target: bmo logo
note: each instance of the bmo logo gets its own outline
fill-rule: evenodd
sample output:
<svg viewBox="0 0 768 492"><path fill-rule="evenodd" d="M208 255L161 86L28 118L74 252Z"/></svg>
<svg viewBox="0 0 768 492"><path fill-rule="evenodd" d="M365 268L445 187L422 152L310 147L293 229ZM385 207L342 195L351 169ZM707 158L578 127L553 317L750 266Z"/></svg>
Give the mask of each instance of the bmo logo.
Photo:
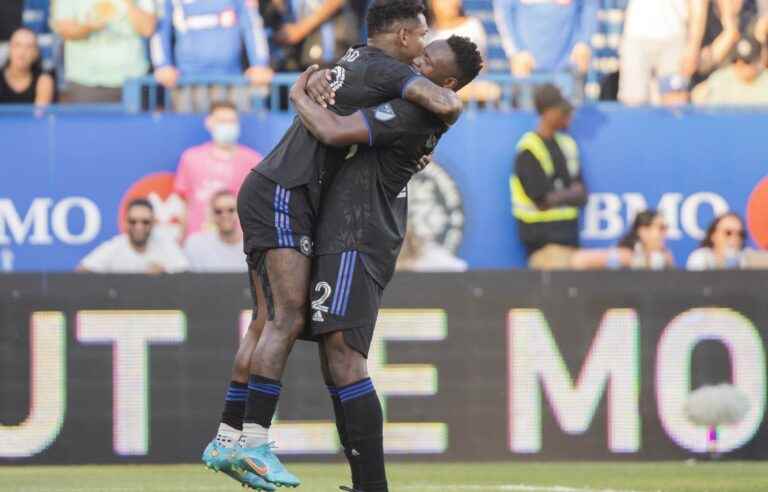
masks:
<svg viewBox="0 0 768 492"><path fill-rule="evenodd" d="M679 240L686 236L696 240L702 239L710 222L713 218L729 211L730 207L726 199L717 193L707 192L698 192L687 196L681 193L670 192L662 195L655 207L665 218L669 227L668 239ZM591 193L584 211L584 223L581 238L589 240L604 240L617 239L630 227L636 215L640 212L654 206L641 193L630 192L621 194L611 193Z"/></svg>
<svg viewBox="0 0 768 492"><path fill-rule="evenodd" d="M34 198L27 209L19 209L10 198L0 198L0 246L17 245L51 245L55 240L68 245L80 245L92 241L100 232L102 220L98 206L90 199L80 196L70 196L57 201L49 197Z"/></svg>

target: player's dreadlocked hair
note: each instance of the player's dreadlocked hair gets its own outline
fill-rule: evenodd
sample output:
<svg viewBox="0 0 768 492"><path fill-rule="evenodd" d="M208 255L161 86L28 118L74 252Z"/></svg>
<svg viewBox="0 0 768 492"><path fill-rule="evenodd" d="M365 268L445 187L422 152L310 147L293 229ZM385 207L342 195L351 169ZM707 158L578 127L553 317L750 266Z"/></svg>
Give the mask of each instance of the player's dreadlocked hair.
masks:
<svg viewBox="0 0 768 492"><path fill-rule="evenodd" d="M425 10L423 3L419 0L376 0L371 6L367 13L367 28L369 37L380 33L387 32L395 22L404 20L415 19L419 14L423 14Z"/></svg>
<svg viewBox="0 0 768 492"><path fill-rule="evenodd" d="M465 37L453 35L446 40L453 52L456 59L456 63L460 73L458 80L458 88L463 87L474 79L483 67L483 60L476 44Z"/></svg>

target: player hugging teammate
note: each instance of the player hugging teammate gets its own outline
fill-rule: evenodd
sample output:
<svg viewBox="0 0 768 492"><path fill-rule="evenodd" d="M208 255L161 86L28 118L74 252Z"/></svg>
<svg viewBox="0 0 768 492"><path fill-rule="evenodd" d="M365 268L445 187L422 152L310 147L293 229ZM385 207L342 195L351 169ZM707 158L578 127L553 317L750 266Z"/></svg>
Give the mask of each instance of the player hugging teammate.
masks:
<svg viewBox="0 0 768 492"><path fill-rule="evenodd" d="M413 0L392 0L372 5L367 16L369 44L352 47L331 71L331 85L327 81L325 71L314 73L315 66L303 74L291 90L291 99L299 114L278 145L248 177L239 192L238 203L255 306L253 320L239 348L217 436L204 451L203 460L208 467L222 471L255 490L275 490L276 486L298 486L301 482L283 466L273 451L267 436L282 388L280 381L288 355L297 337L318 341L322 372L332 399L338 432L352 474L352 492L380 492L388 490L383 457L383 418L380 403L368 374L366 360L384 287L391 279L406 227L408 181L421 167L422 157L431 153L442 135L461 112L461 103L455 92L476 77L483 64L476 46L468 39L456 36L424 46L423 38L427 31L421 3ZM311 296L311 318L306 319Z"/></svg>

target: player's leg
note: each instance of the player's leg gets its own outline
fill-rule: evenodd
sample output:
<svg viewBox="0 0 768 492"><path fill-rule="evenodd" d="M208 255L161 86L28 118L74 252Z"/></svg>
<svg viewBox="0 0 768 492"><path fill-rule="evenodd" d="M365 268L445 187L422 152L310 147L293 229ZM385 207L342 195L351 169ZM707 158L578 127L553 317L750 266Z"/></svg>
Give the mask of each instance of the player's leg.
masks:
<svg viewBox="0 0 768 492"><path fill-rule="evenodd" d="M328 365L328 361L322 339L320 339L318 344L322 375L332 401L334 416L337 430L344 454L350 466L353 486L357 486L358 481L357 476L356 469L351 466L351 449L348 444L348 439L345 424L345 420L342 403L338 393L338 389L333 379Z"/></svg>
<svg viewBox="0 0 768 492"><path fill-rule="evenodd" d="M388 492L385 468L383 446L383 414L381 405L372 382L368 376L366 358L361 352L350 346L345 336L348 332L339 331L324 335L323 344L332 378L336 384L340 401L343 409L349 452L350 465L353 471L353 489L368 492Z"/></svg>
<svg viewBox="0 0 768 492"><path fill-rule="evenodd" d="M206 466L216 471L220 471L253 489L270 491L275 490L274 486L258 476L241 468L233 466L242 429L247 393L250 361L252 353L255 349L266 320L266 301L254 270L249 269L249 280L254 306L252 319L245 336L241 339L235 358L230 382L225 399L225 403L216 437L208 445L203 453L202 459Z"/></svg>
<svg viewBox="0 0 768 492"><path fill-rule="evenodd" d="M297 486L300 482L296 477L289 473L272 452L268 437L268 431L274 415L282 388L281 379L286 362L294 343L305 326L310 266L310 258L292 248L270 249L264 254L262 266L257 269L267 305L267 320L251 358L248 392L244 416L243 433L241 438L242 454L242 465L276 485Z"/></svg>

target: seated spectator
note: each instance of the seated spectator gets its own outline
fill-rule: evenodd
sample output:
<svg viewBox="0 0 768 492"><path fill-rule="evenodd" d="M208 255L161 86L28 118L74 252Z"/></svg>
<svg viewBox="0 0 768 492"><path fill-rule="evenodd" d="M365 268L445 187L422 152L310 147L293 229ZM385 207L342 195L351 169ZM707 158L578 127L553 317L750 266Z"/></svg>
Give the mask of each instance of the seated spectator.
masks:
<svg viewBox="0 0 768 492"><path fill-rule="evenodd" d="M576 72L583 75L589 70L591 55L590 40L596 29L599 0L539 0L535 1L517 0L493 0L495 18L504 49L510 62L512 74L517 77L526 77L535 72L551 72L575 69Z"/></svg>
<svg viewBox="0 0 768 492"><path fill-rule="evenodd" d="M51 75L43 72L35 34L27 28L20 28L11 36L8 61L4 65L0 74L0 103L7 103L24 104L33 103L37 106L46 106L52 102L54 94L54 82Z"/></svg>
<svg viewBox="0 0 768 492"><path fill-rule="evenodd" d="M149 69L143 38L148 38L154 31L156 22L154 0L59 1L54 2L52 20L55 32L64 39L66 88L62 94L62 102L76 103L121 102L123 84L127 79L145 75Z"/></svg>
<svg viewBox="0 0 768 492"><path fill-rule="evenodd" d="M161 235L152 233L155 222L154 210L148 200L141 198L130 202L126 208L125 223L126 233L117 236L100 245L83 259L76 270L82 272L109 273L141 273L152 274L181 272L188 268L188 262L181 250L175 242Z"/></svg>
<svg viewBox="0 0 768 492"><path fill-rule="evenodd" d="M620 54L619 101L629 105L640 105L658 102L665 104L676 104L687 101L687 88L690 79L696 71L699 63L702 38L705 29L707 0L630 0L625 15L624 33ZM663 97L653 98L654 81L664 81Z"/></svg>
<svg viewBox="0 0 768 492"><path fill-rule="evenodd" d="M217 102L212 105L205 122L206 129L211 133L212 141L188 149L182 154L176 174L174 189L177 194L186 201L185 235L193 234L207 229L210 225L209 211L211 198L217 191L228 190L236 194L246 176L262 159L261 155L252 149L237 143L240 133L239 117L234 105L229 102Z"/></svg>
<svg viewBox="0 0 768 492"><path fill-rule="evenodd" d="M462 272L467 270L467 263L443 246L435 242L427 236L417 232L413 226L407 228L401 251L396 264L396 271L429 272Z"/></svg>
<svg viewBox="0 0 768 492"><path fill-rule="evenodd" d="M246 0L236 0L177 2L168 0L164 2L164 8L157 31L150 44L155 79L163 86L170 89L177 87L180 77L207 77L244 75L253 86L264 87L270 83L274 72L269 66L269 51L262 21L257 9L251 8ZM209 90L207 85L193 87L185 87L173 92L175 108L179 111L204 111L208 109L210 101L224 98L225 92L229 92L228 99L237 101L239 108L248 108L251 91L237 88L215 85ZM243 44L249 67L243 71Z"/></svg>
<svg viewBox="0 0 768 492"><path fill-rule="evenodd" d="M184 251L190 263L190 270L197 272L242 272L247 271L243 246L243 236L238 222L236 196L227 189L214 194L211 200L211 210L213 218L214 230L193 234L186 241Z"/></svg>
<svg viewBox="0 0 768 492"><path fill-rule="evenodd" d="M666 244L668 226L663 216L655 210L647 210L639 213L635 218L632 227L620 241L616 248L606 249L584 249L576 251L569 260L571 267L578 270L593 269L613 269L628 268L638 270L661 270L675 267L674 259Z"/></svg>
<svg viewBox="0 0 768 492"><path fill-rule="evenodd" d="M705 237L701 242L699 248L692 252L688 259L686 267L689 270L708 270L742 268L745 264L744 250L745 246L746 231L742 219L736 213L727 213L716 218L708 227Z"/></svg>
<svg viewBox="0 0 768 492"><path fill-rule="evenodd" d="M329 66L333 64L346 52L349 47L361 43L361 28L360 9L355 7L356 0L299 0L291 3L294 22L284 23L273 39L284 46L295 47L298 68L303 70L314 64Z"/></svg>
<svg viewBox="0 0 768 492"><path fill-rule="evenodd" d="M718 105L747 106L768 105L768 74L765 70L762 47L755 38L743 38L738 43L736 49L736 58L731 65L717 71L695 89L692 98L694 103L700 105Z"/></svg>

